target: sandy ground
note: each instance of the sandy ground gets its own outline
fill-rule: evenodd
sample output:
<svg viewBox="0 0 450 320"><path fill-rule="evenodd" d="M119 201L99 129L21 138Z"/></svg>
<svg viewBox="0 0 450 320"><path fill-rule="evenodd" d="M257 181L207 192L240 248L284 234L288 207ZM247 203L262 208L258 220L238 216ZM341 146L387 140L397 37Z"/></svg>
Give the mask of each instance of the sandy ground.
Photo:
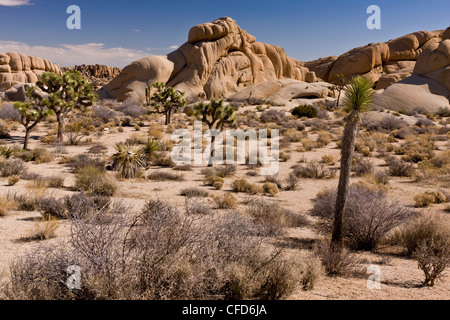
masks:
<svg viewBox="0 0 450 320"><path fill-rule="evenodd" d="M297 290L288 298L293 300L330 299L450 299L450 276L446 277L433 288L424 288L420 286L423 276L415 261L404 258L394 253L387 252L369 253L354 253L361 261L360 267L364 270L371 264L379 265L381 270L381 290L371 290L367 288L367 276L338 278L322 277L312 291ZM186 199L179 194L182 189L195 186L208 191L210 195L231 192L231 184L234 179L241 178L260 183L265 179L261 176L251 177L245 175L249 170L247 166L239 166L237 174L231 178L226 178L223 190L217 191L203 185L201 170L205 167L194 167L193 171L184 172L185 182L156 182L144 180L121 180L118 196L138 210L150 198L158 198L168 201L177 207L183 207ZM40 213L15 211L8 216L0 218L0 271L6 278L10 261L16 257L39 246L39 242L21 242L20 239L29 235L34 225L34 219L40 217ZM284 207L298 213L307 213L312 207L312 201L321 190L335 188L337 184L337 177L331 180L302 179L296 191L281 191L274 200L279 202ZM412 183L410 178L391 178L388 191L389 197L409 207L414 204L413 195L431 189L432 185ZM293 143L288 150L292 157L289 161L281 164L279 176L283 179L292 171L291 167L303 159L311 160L315 159L320 160L323 155L334 155L337 160L340 152L334 142L326 147L305 153L295 151L300 144ZM50 163L37 165L27 162L28 171L46 176L50 176L61 173L65 176L65 187L73 186L74 178L68 167L58 164L59 155ZM306 229L288 230L284 239L290 246L291 250L305 250L303 243L321 237L312 230ZM123 133L115 132L107 133L99 138L93 137L94 143L100 143L108 147L107 155L112 156L115 144L136 133L133 128L125 128ZM14 186L7 186L7 178L0 178L0 194L11 192L25 192L26 181L21 181ZM75 155L85 153L92 144L79 146L66 146L64 156ZM32 137L31 148L41 147L52 148L36 139L45 134L42 126ZM68 222L63 221L57 232L57 238L48 241L55 242L69 234ZM73 193L68 187L63 189L49 189L46 193L61 196ZM12 132L13 140L18 143L23 135L21 128ZM431 211L442 211L447 204L432 206ZM378 166L385 164L383 160L372 158ZM236 194L237 198L242 201L249 195ZM139 134L145 134L149 128L144 127ZM172 171L169 167L162 169L149 169ZM353 178L353 182L365 178ZM170 136L166 135L165 139L170 140ZM384 262L381 266L380 261Z"/></svg>

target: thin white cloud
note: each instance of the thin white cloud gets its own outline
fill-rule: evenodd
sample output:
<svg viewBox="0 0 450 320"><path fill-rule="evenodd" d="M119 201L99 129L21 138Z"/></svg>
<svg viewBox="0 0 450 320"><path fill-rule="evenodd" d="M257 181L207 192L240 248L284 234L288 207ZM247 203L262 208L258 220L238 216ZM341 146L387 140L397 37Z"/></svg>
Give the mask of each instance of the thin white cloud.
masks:
<svg viewBox="0 0 450 320"><path fill-rule="evenodd" d="M131 30L138 33L142 31L139 29L135 29Z"/></svg>
<svg viewBox="0 0 450 320"><path fill-rule="evenodd" d="M13 7L27 5L31 5L33 4L29 2L32 0L0 0L0 6L4 6Z"/></svg>
<svg viewBox="0 0 450 320"><path fill-rule="evenodd" d="M35 56L47 59L61 66L71 66L84 64L88 65L95 64L100 64L122 68L127 65L150 54L148 51L124 48L120 47L112 48L105 48L105 45L101 43L90 43L78 45L62 44L55 47L45 46L32 46L25 43L12 41L0 41L0 52L20 52L31 56Z"/></svg>

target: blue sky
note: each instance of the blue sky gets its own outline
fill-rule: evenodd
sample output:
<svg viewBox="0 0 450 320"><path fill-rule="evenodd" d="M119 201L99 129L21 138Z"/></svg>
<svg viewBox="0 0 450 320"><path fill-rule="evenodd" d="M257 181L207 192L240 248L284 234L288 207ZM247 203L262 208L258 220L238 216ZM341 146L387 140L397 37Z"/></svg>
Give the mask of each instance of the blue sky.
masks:
<svg viewBox="0 0 450 320"><path fill-rule="evenodd" d="M332 55L338 55L358 46L384 41L415 31L445 29L450 25L450 0L370 0L326 0L280 0L276 1L260 0L183 0L133 0L129 1L87 0L0 0L0 21L2 32L0 39L0 51L21 51L31 55L41 56L61 65L101 63L121 67L143 56L151 54L166 54L187 40L188 31L192 26L226 16L232 17L245 30L256 37L257 41L278 45L284 48L289 56L304 61ZM382 30L370 30L366 28L367 7L373 4L381 6ZM67 30L66 21L69 16L66 12L67 7L73 4L79 5L82 15L81 30Z"/></svg>

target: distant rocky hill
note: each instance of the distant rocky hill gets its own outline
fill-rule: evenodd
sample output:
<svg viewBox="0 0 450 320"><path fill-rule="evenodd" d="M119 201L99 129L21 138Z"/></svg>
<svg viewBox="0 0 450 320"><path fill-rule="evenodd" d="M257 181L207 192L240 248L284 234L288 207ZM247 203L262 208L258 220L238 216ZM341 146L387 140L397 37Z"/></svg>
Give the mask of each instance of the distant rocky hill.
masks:
<svg viewBox="0 0 450 320"><path fill-rule="evenodd" d="M95 64L97 65L84 65L72 67L65 67L61 68L63 72L73 69L80 71L82 75L83 75L93 83L100 85L105 85L116 77L120 74L121 70L120 68L103 65Z"/></svg>
<svg viewBox="0 0 450 320"><path fill-rule="evenodd" d="M4 53L0 52L0 84L10 81L10 82L31 83L35 83L40 75L45 72L52 72L61 73L61 70L59 66L50 62L49 60L26 55L22 53L12 52Z"/></svg>

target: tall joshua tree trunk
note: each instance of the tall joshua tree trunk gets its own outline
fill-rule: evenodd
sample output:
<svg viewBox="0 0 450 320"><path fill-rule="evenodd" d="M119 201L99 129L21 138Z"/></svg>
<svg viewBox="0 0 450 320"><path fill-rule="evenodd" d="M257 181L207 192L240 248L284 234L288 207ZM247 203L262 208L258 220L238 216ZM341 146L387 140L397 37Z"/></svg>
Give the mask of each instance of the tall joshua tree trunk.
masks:
<svg viewBox="0 0 450 320"><path fill-rule="evenodd" d="M358 116L352 113L349 117L350 118L347 123L344 130L344 135L342 144L341 161L340 176L339 180L335 211L335 218L332 239L332 245L338 248L342 247L343 235L344 210L348 193L353 155L355 146L358 127Z"/></svg>
<svg viewBox="0 0 450 320"><path fill-rule="evenodd" d="M58 127L57 130L57 141L60 143L64 142L63 141L64 123L64 120L62 114L58 113L56 113Z"/></svg>
<svg viewBox="0 0 450 320"><path fill-rule="evenodd" d="M341 168L335 210L334 224L331 243L331 249L341 251L343 247L343 234L344 216L350 180L350 176L353 156L357 134L362 112L368 109L372 102L373 86L372 82L362 77L358 76L353 79L347 91L343 101L345 104L345 110L350 113L346 121L344 132L341 155Z"/></svg>

